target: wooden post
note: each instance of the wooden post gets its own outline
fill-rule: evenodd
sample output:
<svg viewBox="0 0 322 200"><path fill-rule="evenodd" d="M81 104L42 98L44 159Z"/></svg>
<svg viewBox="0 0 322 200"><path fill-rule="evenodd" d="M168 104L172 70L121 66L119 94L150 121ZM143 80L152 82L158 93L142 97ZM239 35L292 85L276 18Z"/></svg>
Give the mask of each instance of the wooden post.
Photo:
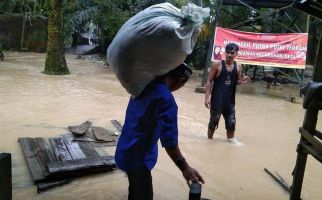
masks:
<svg viewBox="0 0 322 200"><path fill-rule="evenodd" d="M293 172L293 181L291 189L290 198L290 200L300 200L301 193L303 180L304 176L307 158L307 154L305 150L301 144L303 143L307 143L307 142L302 135L301 137L299 145L298 143L297 152L298 152L297 157L295 168ZM310 133L314 133L315 131L317 121L318 111L319 110L312 109L308 109L306 112L304 122L302 127Z"/></svg>
<svg viewBox="0 0 322 200"><path fill-rule="evenodd" d="M1 200L11 200L12 198L12 181L11 158L11 154L7 153L1 153L0 156L0 194Z"/></svg>
<svg viewBox="0 0 322 200"><path fill-rule="evenodd" d="M204 87L205 85L208 74L208 69L210 66L211 61L212 53L214 42L215 33L215 29L218 25L221 9L221 8L223 4L223 0L218 0L217 8L216 9L215 18L213 24L214 24L212 36L209 42L209 47L208 49L206 61L203 73L203 77L201 85L201 87Z"/></svg>
<svg viewBox="0 0 322 200"><path fill-rule="evenodd" d="M297 150L298 153L295 168L293 174L293 181L292 185L291 190L290 200L300 200L300 198L302 186L304 175L307 157L307 152L306 154L304 147L300 144L304 144L308 143L304 138L302 135ZM311 108L310 108L306 110L305 116L303 124L303 128L308 132L313 135L315 134L316 130L316 125L317 123L319 110ZM322 35L321 33L316 59L313 77L313 81L316 82L322 82Z"/></svg>
<svg viewBox="0 0 322 200"><path fill-rule="evenodd" d="M315 64L313 79L313 81L318 82L322 82L322 35L321 33L320 38L317 54Z"/></svg>

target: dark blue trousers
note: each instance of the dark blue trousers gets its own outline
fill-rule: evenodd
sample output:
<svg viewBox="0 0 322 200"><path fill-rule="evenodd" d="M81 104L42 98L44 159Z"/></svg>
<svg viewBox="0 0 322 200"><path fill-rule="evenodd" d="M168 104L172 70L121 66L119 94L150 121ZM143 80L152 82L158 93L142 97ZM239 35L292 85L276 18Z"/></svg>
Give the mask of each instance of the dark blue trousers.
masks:
<svg viewBox="0 0 322 200"><path fill-rule="evenodd" d="M151 171L146 168L143 169L135 171L132 171L126 172L128 177L129 183L129 191L128 200L153 200L153 189Z"/></svg>

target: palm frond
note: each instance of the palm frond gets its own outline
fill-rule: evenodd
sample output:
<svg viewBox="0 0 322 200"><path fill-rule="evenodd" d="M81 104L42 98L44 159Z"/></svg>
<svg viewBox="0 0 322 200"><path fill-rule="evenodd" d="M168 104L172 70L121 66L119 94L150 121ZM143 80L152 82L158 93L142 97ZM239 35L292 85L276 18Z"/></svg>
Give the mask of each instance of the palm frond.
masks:
<svg viewBox="0 0 322 200"><path fill-rule="evenodd" d="M93 6L93 7L86 8L86 9L75 12L70 18L69 16L69 21L66 22L68 26L76 27L83 23L83 22L88 21L94 17L97 13L99 8L97 6Z"/></svg>
<svg viewBox="0 0 322 200"><path fill-rule="evenodd" d="M211 24L202 24L201 29L201 31L198 37L198 41L203 41L207 40L211 37L213 30L212 31L213 27Z"/></svg>

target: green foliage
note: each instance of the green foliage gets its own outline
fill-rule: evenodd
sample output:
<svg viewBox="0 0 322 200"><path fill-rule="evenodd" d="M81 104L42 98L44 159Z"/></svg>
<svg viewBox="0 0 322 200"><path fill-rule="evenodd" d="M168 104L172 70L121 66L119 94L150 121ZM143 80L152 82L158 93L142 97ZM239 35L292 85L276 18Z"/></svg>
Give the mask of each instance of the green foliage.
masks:
<svg viewBox="0 0 322 200"><path fill-rule="evenodd" d="M98 26L101 33L101 44L104 44L112 39L123 24L132 16L141 9L140 8L145 5L143 1L138 4L139 1L131 0L75 0L71 1L65 1L66 5L64 6L65 16L65 39L72 34L74 30L78 29L83 26L88 22L92 20L94 24Z"/></svg>
<svg viewBox="0 0 322 200"><path fill-rule="evenodd" d="M208 49L208 41L198 41L195 46L192 54L188 55L185 62L188 63L189 66L195 69L203 69L205 65L206 57Z"/></svg>
<svg viewBox="0 0 322 200"><path fill-rule="evenodd" d="M48 5L49 0L1 0L0 3L0 13L25 13L27 12L35 16L36 15L46 16L47 15L47 11Z"/></svg>
<svg viewBox="0 0 322 200"><path fill-rule="evenodd" d="M16 2L14 1L16 0L1 0L0 3L0 14L5 13L11 13L14 7Z"/></svg>
<svg viewBox="0 0 322 200"><path fill-rule="evenodd" d="M180 8L190 2L203 7L210 7L211 15L205 22L192 55L188 57L189 62L192 62L195 68L202 68L206 56L212 33L214 29L213 22L217 5L219 0L64 0L64 14L65 18L64 29L65 40L69 41L74 30L85 25L87 22L91 21L98 26L102 45L108 44L113 38L124 23L131 17L142 10L152 5L165 2L168 2ZM225 5L221 11L219 24L220 26L229 28L233 25L242 21L250 20L250 22L235 29L244 31L255 32L254 26L259 28L263 32L270 33L291 32L277 24L274 20L282 22L287 26L295 30L299 29L302 32L306 32L307 20L306 15L294 9L287 9L288 16L283 15L281 12L259 19L253 19L259 16L258 13L244 6L231 6ZM24 12L29 12L34 15L48 16L48 6L49 0L0 0L0 13L10 13L14 12L19 13ZM308 58L312 64L314 59L316 46L319 34L309 34L309 48ZM320 33L321 27L320 20L311 19L310 31L316 33ZM275 9L267 8L256 8L262 13L273 11Z"/></svg>
<svg viewBox="0 0 322 200"><path fill-rule="evenodd" d="M130 1L126 0L118 1L120 0L111 0L107 1L103 0L95 0L96 5L97 3L98 10L97 14L93 17L93 21L99 26L104 33L106 39L111 40L116 34L121 27L129 18L135 14L134 4Z"/></svg>
<svg viewBox="0 0 322 200"><path fill-rule="evenodd" d="M180 8L185 5L186 5L190 2L192 1L186 0L169 0L165 2L168 2L179 8Z"/></svg>

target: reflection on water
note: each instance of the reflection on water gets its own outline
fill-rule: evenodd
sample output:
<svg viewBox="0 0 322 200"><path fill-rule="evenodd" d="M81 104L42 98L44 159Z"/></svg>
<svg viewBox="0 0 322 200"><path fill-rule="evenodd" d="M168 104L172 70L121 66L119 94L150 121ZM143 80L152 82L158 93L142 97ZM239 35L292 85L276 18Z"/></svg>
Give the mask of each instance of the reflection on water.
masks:
<svg viewBox="0 0 322 200"><path fill-rule="evenodd" d="M67 61L72 75L62 76L48 76L41 73L44 67L45 54L27 53L7 53L5 62L0 62L0 127L2 139L0 141L0 152L12 152L13 164L13 198L26 200L31 199L71 200L75 199L127 199L127 178L121 171L99 174L76 179L69 184L51 190L41 194L37 194L17 141L18 137L50 137L65 133L67 126L81 123L89 119L99 126L112 127L110 120L115 119L122 121L129 96L115 78L111 70L99 63L92 61L75 59L74 55L67 55ZM296 146L299 140L298 129L303 121L304 111L300 104L291 104L284 99L267 97L253 94L237 93L237 136L244 145L236 146L229 144L225 141L225 133L223 119L217 132L218 136L216 140L206 140L206 135L209 112L203 105L204 95L192 92L200 83L192 80L181 90L175 92L179 110L180 147L189 163L200 171L207 183L203 185L202 196L210 199L231 200L268 199L288 199L288 195L264 172L264 167L273 172L278 172L290 185L292 180L291 174L295 163L296 153ZM166 154L164 150L160 147L159 160L153 172L153 180L155 195L155 199L188 199L188 188L181 174ZM303 199L317 200L321 199L322 171L321 164L309 156L303 187L302 195ZM110 147L105 149L113 155L115 149ZM318 129L322 130L321 122Z"/></svg>

